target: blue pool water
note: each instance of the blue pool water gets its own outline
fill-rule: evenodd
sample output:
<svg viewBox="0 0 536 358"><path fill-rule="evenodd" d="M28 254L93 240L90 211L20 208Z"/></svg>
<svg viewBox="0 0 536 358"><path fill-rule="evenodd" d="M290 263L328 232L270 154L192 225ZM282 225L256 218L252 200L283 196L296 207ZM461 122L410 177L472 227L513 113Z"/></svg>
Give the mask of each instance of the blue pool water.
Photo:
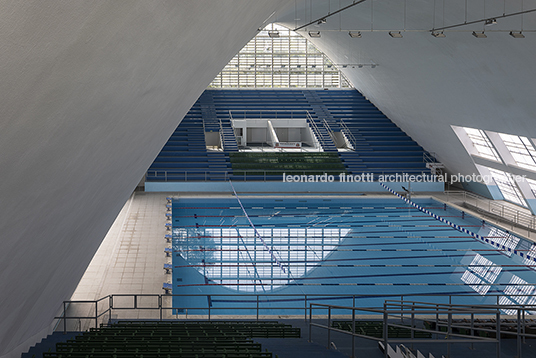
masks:
<svg viewBox="0 0 536 358"><path fill-rule="evenodd" d="M501 249L476 239L453 228L410 206L400 199L276 198L242 198L241 202L252 223L246 217L237 199L184 199L173 200L173 294L188 295L173 297L173 305L181 312L187 308L191 314L205 312L209 305L215 314L251 314L258 304L263 310L260 314L290 314L300 312L307 303L316 302L346 306L379 307L390 297L420 295L421 301L446 303L446 295L457 295L454 303L491 304L534 304L536 299L526 296L535 292L536 274L533 269L534 262L511 252L528 252L533 248L531 243L431 199L414 199L416 203L460 226L500 244ZM280 311L281 307L296 307L296 311ZM235 310L218 312L218 308L226 306Z"/></svg>

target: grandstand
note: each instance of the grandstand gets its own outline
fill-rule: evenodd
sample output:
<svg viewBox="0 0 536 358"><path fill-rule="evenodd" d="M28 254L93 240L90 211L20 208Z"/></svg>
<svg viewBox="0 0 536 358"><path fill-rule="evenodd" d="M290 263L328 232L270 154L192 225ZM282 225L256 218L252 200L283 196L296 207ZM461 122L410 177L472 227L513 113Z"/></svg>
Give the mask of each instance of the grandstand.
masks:
<svg viewBox="0 0 536 358"><path fill-rule="evenodd" d="M331 171L337 174L342 172L354 175L363 173L380 174L402 173L419 174L430 171L426 168L425 151L356 90L208 90L202 94L177 128L149 169L146 181L223 180L246 176L258 179L260 177L279 181L283 172L309 173L313 174ZM307 159L299 161L298 157L306 158L302 150L298 153L293 149L295 158L278 167L273 165L267 166L265 161L261 163L253 156L264 157L277 155L264 153L270 146L265 143L252 143L248 149L260 147L264 154L246 154L245 149L240 152L232 125L231 118L268 119L306 119L309 114L308 128L315 137L323 154L307 154L307 156L316 156L315 163L306 165ZM209 150L205 139L216 133L221 150ZM245 160L248 156L252 159L250 165L245 166ZM342 150L337 149L336 140L343 142L338 145Z"/></svg>
<svg viewBox="0 0 536 358"><path fill-rule="evenodd" d="M534 82L536 0L451 2L408 1L200 0L178 4L164 1L18 1L6 0L0 4L2 122L0 148L0 236L0 358L67 357L400 357L536 356L531 347L536 341L536 148Z"/></svg>

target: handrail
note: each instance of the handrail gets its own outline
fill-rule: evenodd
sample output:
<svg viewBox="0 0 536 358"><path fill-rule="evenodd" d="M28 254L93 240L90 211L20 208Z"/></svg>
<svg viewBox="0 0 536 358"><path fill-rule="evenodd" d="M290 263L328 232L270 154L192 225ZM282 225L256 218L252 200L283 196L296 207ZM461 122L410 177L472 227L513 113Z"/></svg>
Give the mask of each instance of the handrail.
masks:
<svg viewBox="0 0 536 358"><path fill-rule="evenodd" d="M224 151L225 149L225 144L223 132L223 126L221 118L218 118L219 122L219 133L221 146Z"/></svg>
<svg viewBox="0 0 536 358"><path fill-rule="evenodd" d="M311 127L321 147L323 148L328 145L327 144L325 140L313 118L309 112L307 110L307 122Z"/></svg>
<svg viewBox="0 0 536 358"><path fill-rule="evenodd" d="M308 110L229 110L229 116L231 120L242 119L305 119L307 116Z"/></svg>
<svg viewBox="0 0 536 358"><path fill-rule="evenodd" d="M323 124L331 138L334 143L336 142L336 141L333 129L331 127L325 118L323 118L322 121Z"/></svg>
<svg viewBox="0 0 536 358"><path fill-rule="evenodd" d="M493 200L488 199L471 192L463 191L455 191L449 190L444 192L446 193L448 202L455 202L456 199L461 200L464 204L475 207L479 211L493 215L499 218L513 223L534 232L536 231L536 216L532 214L528 214L526 209L525 211L513 209L512 207Z"/></svg>
<svg viewBox="0 0 536 358"><path fill-rule="evenodd" d="M289 310L298 311L303 310L302 316L307 320L308 304L318 300L332 300L341 299L354 301L353 308L370 312L376 312L377 308L355 306L356 299L378 298L378 294L322 294L318 293L310 294L259 293L243 293L197 294L110 294L95 300L70 300L64 301L64 310L60 315L54 318L59 320L84 319L94 320L104 315L110 310L156 310L160 311L182 309L187 307L175 307L172 304L166 307L163 303L163 298L186 297L204 297L211 296L215 302L215 297L227 297L235 299L221 302L244 302L257 304L253 307L232 305L213 308L209 306L199 307L188 307L191 310L237 310L256 310L256 316L260 316L260 310L274 310L273 306L261 308L260 304L266 302L305 302L301 307L296 305L279 307L275 309L282 311ZM386 302L404 302L408 297L417 298L432 297L436 300L445 301L449 303L433 303L417 301L412 301L412 304L426 305L442 307L478 307L485 309L496 307L507 309L514 307L522 307L526 310L536 310L536 305L499 305L499 298L505 296L497 293L491 293L485 296L489 298L495 298L496 304L486 304L478 305L458 304L452 303L459 299L470 297L483 298L479 293L466 293L464 294L446 295L438 296L434 294L385 294ZM76 309L75 305L80 304L93 306L97 307L98 303L103 303L106 309L99 313L97 309L89 316L69 316L68 312ZM158 305L152 307L139 305L143 298L152 298L157 298ZM120 298L132 298L132 305L125 307L121 306ZM521 294L516 293L515 297L534 297L530 294ZM348 307L332 305L332 307ZM316 306L322 303L315 303Z"/></svg>
<svg viewBox="0 0 536 358"><path fill-rule="evenodd" d="M528 310L534 310L535 305L499 305L498 300L496 305L441 304L428 302L405 301L402 297L400 300L386 300L381 308L354 307L317 303L309 303L309 341L312 341L312 328L317 327L327 331L327 348L331 349L331 332L337 332L351 337L351 356L355 356L355 338L362 338L379 342L383 344L385 357L388 357L388 351L389 343L447 343L447 356L450 356L451 344L458 343L471 343L471 350L474 342L496 343L496 355L500 358L501 350L501 336L508 335L514 336L517 340L517 356L521 358L522 348L521 341L525 342L525 338L536 338L536 334L526 333L526 326L533 324L532 320L527 321L525 317ZM379 338L366 334L366 332L356 333L356 313L359 311L378 314L382 317L383 331L383 337ZM343 311L352 312L345 315L352 318L351 331L332 327L332 314L336 310L339 314ZM410 338L389 338L389 327L401 328L410 331ZM328 311L328 319L326 325L314 320L314 312L320 308L323 312ZM508 319L501 319L501 310L515 310L515 314L508 316ZM415 332L429 333L431 338L415 338ZM423 325L426 321L435 323L435 328L427 328ZM496 336L480 337L480 332L488 332ZM471 334L454 333L454 329L462 329ZM475 317L486 317L488 321L475 320ZM504 329L500 326L513 328L510 330Z"/></svg>
<svg viewBox="0 0 536 358"><path fill-rule="evenodd" d="M438 162L436 158L436 156L434 152L431 152L423 151L423 162L426 163L436 163Z"/></svg>
<svg viewBox="0 0 536 358"><path fill-rule="evenodd" d="M326 169L318 170L310 169L306 170L302 169L293 169L283 170L275 169L271 170L255 169L239 169L217 172L209 170L196 171L176 169L177 170L148 170L146 174L146 182L175 182L198 181L211 181L211 178L218 178L227 181L232 179L236 181L272 181L273 175L278 176L282 180L284 172L289 175L315 175L321 173L331 175L337 175L346 171L340 169ZM258 178L262 175L262 179Z"/></svg>
<svg viewBox="0 0 536 358"><path fill-rule="evenodd" d="M357 148L357 141L355 137L344 121L343 121L341 117L340 123L341 131L347 138L349 140L352 147L351 149L355 151Z"/></svg>
<svg viewBox="0 0 536 358"><path fill-rule="evenodd" d="M229 315L236 317L238 311L245 312L246 316L258 320L263 316L268 317L285 315L285 312L295 312L309 322L309 335L313 326L328 330L328 349L331 331L342 333L351 336L353 345L355 337L376 340L384 343L386 348L389 342L429 343L440 342L449 344L453 343L494 342L500 345L500 337L505 334L517 336L519 353L521 348L521 339L536 338L536 334L526 333L525 326L534 322L525 318L529 312L536 310L536 305L499 305L500 294L489 294L488 297L496 297L496 304L458 304L453 301L470 297L483 297L477 293L471 294L437 296L433 294L386 295L386 299L381 307L356 307L356 299L360 298L377 297L377 294L287 294L253 293L234 294L230 293L209 295L204 294L112 294L96 300L64 301L64 312L56 318L61 322L66 333L69 319L87 322L82 330L108 323L112 319L136 319L149 316L144 312L156 312L151 317L156 320L177 319L179 314L181 319L220 319L228 316L222 315L214 316L215 312L223 312L230 311ZM357 312L365 312L361 315L372 315L384 321L384 338L379 338L355 333L355 322L358 317ZM403 328L411 331L411 338L388 338L387 326ZM335 316L339 319L352 319L353 332L331 327L331 321ZM203 297L204 300L192 300L197 307L174 306L174 297ZM500 322L495 328L480 327L475 317ZM423 328L415 323L423 320L435 322L436 330ZM326 304L324 300L330 302L335 299L341 299L353 302L351 306ZM495 332L497 336L489 338L474 336L475 331ZM427 332L437 336L435 338L414 338L414 332ZM200 302L206 301L208 295L213 303L218 302L222 307L201 306ZM461 328L470 329L472 335L455 334L452 328ZM413 301L414 298L432 297L437 302ZM529 294L516 294L516 297L533 297ZM500 310L513 311L515 314L502 314ZM320 324L318 320L327 318L327 325ZM515 328L515 330L504 330L500 325ZM260 315L264 310L271 310L271 313ZM273 302L283 305L274 309ZM194 312L192 318L192 310L203 310L199 313ZM446 327L447 331L440 331L439 327ZM89 314L79 314L81 309ZM292 314L287 317L295 318L296 313ZM471 320L464 323L462 319ZM180 313L174 310L185 310ZM508 318L508 322L500 318ZM405 325L409 320L410 326Z"/></svg>

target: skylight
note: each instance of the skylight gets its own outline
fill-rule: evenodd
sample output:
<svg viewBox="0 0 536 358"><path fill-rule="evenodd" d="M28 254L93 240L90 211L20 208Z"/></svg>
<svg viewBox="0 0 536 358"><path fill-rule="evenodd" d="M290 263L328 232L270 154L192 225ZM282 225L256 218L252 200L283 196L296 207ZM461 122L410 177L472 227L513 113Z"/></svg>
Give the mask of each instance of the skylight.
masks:
<svg viewBox="0 0 536 358"><path fill-rule="evenodd" d="M531 170L536 171L536 151L533 146L530 140L526 137L501 133L499 134L505 145L511 154L515 161L517 166L527 169Z"/></svg>
<svg viewBox="0 0 536 358"><path fill-rule="evenodd" d="M522 206L526 206L525 202L521 193L511 174L506 172L490 168L488 168L494 180L505 199L512 202Z"/></svg>
<svg viewBox="0 0 536 358"><path fill-rule="evenodd" d="M536 180L531 179L527 178L524 179L528 182L528 183L532 192L536 198Z"/></svg>
<svg viewBox="0 0 536 358"><path fill-rule="evenodd" d="M477 153L477 155L494 161L501 162L500 156L499 155L494 147L483 130L470 128L465 127L464 129L467 134L469 138L472 142L473 146Z"/></svg>
<svg viewBox="0 0 536 358"><path fill-rule="evenodd" d="M297 33L277 24L270 24L257 34L225 67L209 86L209 88L348 88L352 87L344 76L329 59L328 57L313 46L311 42Z"/></svg>

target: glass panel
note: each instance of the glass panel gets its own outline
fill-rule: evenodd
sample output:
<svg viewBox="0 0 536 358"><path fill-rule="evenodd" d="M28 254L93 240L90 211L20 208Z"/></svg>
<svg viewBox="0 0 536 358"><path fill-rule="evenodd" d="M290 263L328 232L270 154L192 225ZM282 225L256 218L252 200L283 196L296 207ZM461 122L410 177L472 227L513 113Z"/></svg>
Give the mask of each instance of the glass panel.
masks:
<svg viewBox="0 0 536 358"><path fill-rule="evenodd" d="M531 179L527 178L524 179L528 182L528 183L530 186L530 188L533 194L536 196L536 180Z"/></svg>
<svg viewBox="0 0 536 358"><path fill-rule="evenodd" d="M471 140L479 156L489 159L494 161L501 162L500 157L485 133L483 130L470 128L464 128L468 136Z"/></svg>
<svg viewBox="0 0 536 358"><path fill-rule="evenodd" d="M533 146L530 140L526 137L501 133L499 133L501 138L513 157L517 165L523 168L536 171L536 151Z"/></svg>
<svg viewBox="0 0 536 358"><path fill-rule="evenodd" d="M209 88L288 88L292 87L309 88L351 88L350 83L328 58L304 37L284 27L274 24L270 24L256 35L225 67L209 86Z"/></svg>
<svg viewBox="0 0 536 358"><path fill-rule="evenodd" d="M490 168L488 168L493 178L502 194L506 200L510 201L522 206L526 206L522 195L517 185L513 179L511 174L506 172Z"/></svg>

